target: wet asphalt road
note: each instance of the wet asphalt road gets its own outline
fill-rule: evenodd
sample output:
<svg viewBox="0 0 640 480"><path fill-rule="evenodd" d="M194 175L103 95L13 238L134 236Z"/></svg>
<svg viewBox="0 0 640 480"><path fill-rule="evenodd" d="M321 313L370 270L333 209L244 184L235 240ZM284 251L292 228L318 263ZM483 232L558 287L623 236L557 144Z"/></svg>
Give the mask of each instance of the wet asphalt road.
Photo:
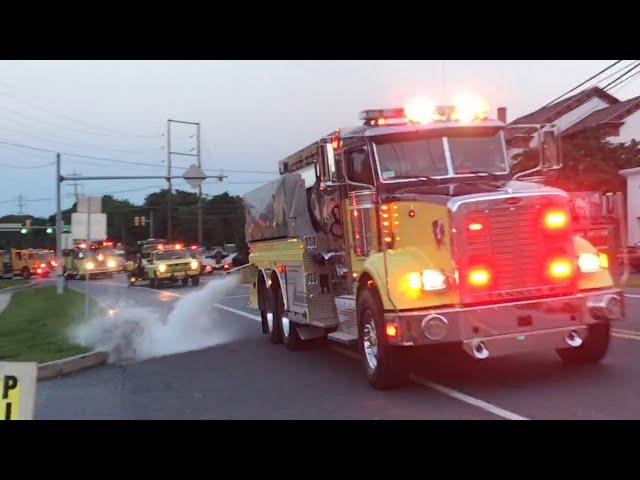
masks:
<svg viewBox="0 0 640 480"><path fill-rule="evenodd" d="M617 324L608 355L600 364L576 367L564 365L554 352L537 352L477 362L463 354L424 357L414 371L414 382L398 390L381 392L370 389L354 354L320 340L303 352L289 352L281 345L271 345L262 334L256 318L257 312L247 307L248 287L238 286L219 302L228 309L216 308L216 327L224 331L225 341L204 349L174 354L121 365L106 365L55 379L40 381L37 388L36 419L640 419L640 314L640 289L628 289L628 320ZM195 289L176 287L156 291L141 287L127 288L123 276L91 282L90 293L107 304L124 298L167 314L178 299Z"/></svg>

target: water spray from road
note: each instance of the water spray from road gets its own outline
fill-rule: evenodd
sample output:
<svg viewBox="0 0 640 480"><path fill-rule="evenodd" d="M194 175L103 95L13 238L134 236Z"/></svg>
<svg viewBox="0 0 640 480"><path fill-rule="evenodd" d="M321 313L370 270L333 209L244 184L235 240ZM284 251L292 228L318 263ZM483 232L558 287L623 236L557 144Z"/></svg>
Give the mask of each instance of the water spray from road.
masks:
<svg viewBox="0 0 640 480"><path fill-rule="evenodd" d="M113 303L113 307L103 316L92 319L88 322L78 326L71 332L72 340L84 346L109 352L109 363L120 363L200 349L229 342L233 339L220 317L221 312L215 306L228 292L239 284L239 275L229 275L222 279L210 281L204 288L189 294L178 300L168 316L159 308L140 306L120 300Z"/></svg>

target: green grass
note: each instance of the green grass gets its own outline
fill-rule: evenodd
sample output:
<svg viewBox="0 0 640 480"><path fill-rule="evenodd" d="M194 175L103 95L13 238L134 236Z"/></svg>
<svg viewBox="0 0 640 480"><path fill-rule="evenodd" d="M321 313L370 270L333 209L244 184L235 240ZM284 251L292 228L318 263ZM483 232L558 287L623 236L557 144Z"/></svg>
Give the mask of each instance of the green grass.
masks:
<svg viewBox="0 0 640 480"><path fill-rule="evenodd" d="M84 353L90 350L70 342L67 336L69 327L84 319L84 294L66 288L64 294L57 295L55 285L31 289L14 293L8 306L0 315L0 360L46 362ZM90 313L97 313L101 307L91 299Z"/></svg>
<svg viewBox="0 0 640 480"><path fill-rule="evenodd" d="M28 282L24 280L20 279L0 279L0 290L4 289L5 288L19 286L27 284Z"/></svg>

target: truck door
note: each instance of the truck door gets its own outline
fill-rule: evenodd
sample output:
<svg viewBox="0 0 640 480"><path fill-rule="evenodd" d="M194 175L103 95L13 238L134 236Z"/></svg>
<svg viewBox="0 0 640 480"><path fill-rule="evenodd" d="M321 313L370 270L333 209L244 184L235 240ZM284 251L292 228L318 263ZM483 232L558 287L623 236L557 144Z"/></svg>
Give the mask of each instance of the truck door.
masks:
<svg viewBox="0 0 640 480"><path fill-rule="evenodd" d="M349 246L351 269L352 273L359 273L367 257L373 252L378 250L376 211L377 198L375 187L375 179L368 147L365 145L344 150L344 157L345 175L347 182L347 198L344 202L343 206L345 230L345 241Z"/></svg>

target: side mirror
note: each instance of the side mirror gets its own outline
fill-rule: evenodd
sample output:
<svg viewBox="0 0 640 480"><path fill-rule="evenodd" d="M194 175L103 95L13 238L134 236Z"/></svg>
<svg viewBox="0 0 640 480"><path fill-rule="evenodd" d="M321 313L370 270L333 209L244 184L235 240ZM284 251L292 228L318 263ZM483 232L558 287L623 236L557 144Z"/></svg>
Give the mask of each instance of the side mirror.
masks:
<svg viewBox="0 0 640 480"><path fill-rule="evenodd" d="M543 170L554 170L562 167L561 148L561 137L554 129L541 130L541 140L540 144L541 152L540 168Z"/></svg>

